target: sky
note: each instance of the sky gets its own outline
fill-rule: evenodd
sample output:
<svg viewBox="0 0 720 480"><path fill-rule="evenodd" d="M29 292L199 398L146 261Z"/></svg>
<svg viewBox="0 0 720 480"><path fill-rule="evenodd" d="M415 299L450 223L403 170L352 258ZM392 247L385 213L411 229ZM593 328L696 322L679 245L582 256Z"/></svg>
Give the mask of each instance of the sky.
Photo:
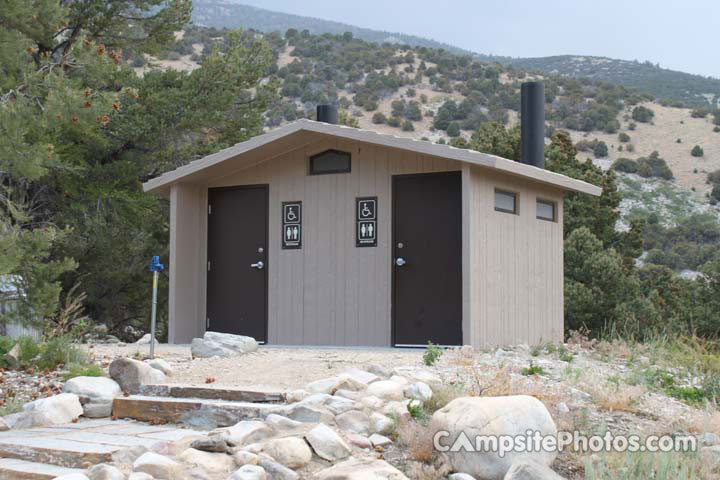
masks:
<svg viewBox="0 0 720 480"><path fill-rule="evenodd" d="M720 78L720 0L434 0L355 0L351 2L339 0L237 0L237 2L271 10L338 21L362 27L427 37L479 53L518 57L535 57L567 54L603 56L628 60L652 61L665 68Z"/></svg>

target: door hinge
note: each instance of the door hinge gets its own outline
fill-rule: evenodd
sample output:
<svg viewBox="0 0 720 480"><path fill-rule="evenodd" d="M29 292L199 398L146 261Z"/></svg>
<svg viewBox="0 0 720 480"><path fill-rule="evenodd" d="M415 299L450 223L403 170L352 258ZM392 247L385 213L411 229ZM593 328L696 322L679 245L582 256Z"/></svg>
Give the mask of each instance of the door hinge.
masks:
<svg viewBox="0 0 720 480"><path fill-rule="evenodd" d="M212 212L212 207L209 203L208 205L208 214L209 216Z"/></svg>
<svg viewBox="0 0 720 480"><path fill-rule="evenodd" d="M206 330L209 329L210 325L210 320L208 316L206 319Z"/></svg>
<svg viewBox="0 0 720 480"><path fill-rule="evenodd" d="M209 260L207 263L207 271L211 271L211 263Z"/></svg>

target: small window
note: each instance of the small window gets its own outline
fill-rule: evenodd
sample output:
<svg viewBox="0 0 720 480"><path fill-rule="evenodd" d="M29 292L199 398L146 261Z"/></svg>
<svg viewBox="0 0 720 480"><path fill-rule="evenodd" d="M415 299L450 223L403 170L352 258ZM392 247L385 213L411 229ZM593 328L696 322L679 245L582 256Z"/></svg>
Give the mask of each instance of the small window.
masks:
<svg viewBox="0 0 720 480"><path fill-rule="evenodd" d="M517 194L513 192L504 191L495 189L495 210L498 211L508 213L517 214Z"/></svg>
<svg viewBox="0 0 720 480"><path fill-rule="evenodd" d="M536 206L536 215L537 219L552 221L556 221L556 204L555 202L539 199L537 199Z"/></svg>
<svg viewBox="0 0 720 480"><path fill-rule="evenodd" d="M349 173L351 170L351 153L335 150L328 150L310 157L310 166L309 171L310 175L315 175L341 173Z"/></svg>

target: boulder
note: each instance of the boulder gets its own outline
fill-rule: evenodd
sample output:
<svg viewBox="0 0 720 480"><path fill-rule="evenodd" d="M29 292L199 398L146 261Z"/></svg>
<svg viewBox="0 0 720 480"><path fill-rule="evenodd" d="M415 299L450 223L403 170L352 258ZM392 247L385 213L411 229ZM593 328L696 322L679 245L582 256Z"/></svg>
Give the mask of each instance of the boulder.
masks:
<svg viewBox="0 0 720 480"><path fill-rule="evenodd" d="M194 338L191 342L191 354L192 358L228 357L236 355L233 351L224 347L217 343L199 338Z"/></svg>
<svg viewBox="0 0 720 480"><path fill-rule="evenodd" d="M364 406L373 410L378 410L382 408L384 404L384 401L375 396L370 395L363 397L360 401Z"/></svg>
<svg viewBox="0 0 720 480"><path fill-rule="evenodd" d="M417 400L424 403L431 399L433 394L432 390L429 385L423 382L415 382L405 387L404 392L405 397L411 399Z"/></svg>
<svg viewBox="0 0 720 480"><path fill-rule="evenodd" d="M547 466L528 458L517 458L509 469L504 477L504 480L564 480L563 478Z"/></svg>
<svg viewBox="0 0 720 480"><path fill-rule="evenodd" d="M387 416L393 417L400 420L406 420L410 418L410 414L407 407L410 400L405 400L403 401L391 401L384 405L381 409L381 413Z"/></svg>
<svg viewBox="0 0 720 480"><path fill-rule="evenodd" d="M53 423L49 417L47 417L45 413L36 411L30 412L23 412L25 411L7 415L2 418L3 423L8 426L9 429L26 429L51 425Z"/></svg>
<svg viewBox="0 0 720 480"><path fill-rule="evenodd" d="M230 478L230 480L267 480L267 474L265 470L261 467L257 465L245 465L234 472Z"/></svg>
<svg viewBox="0 0 720 480"><path fill-rule="evenodd" d="M356 391L363 390L367 385L345 375L340 375L340 376L325 378L310 383L305 386L304 390L310 393L317 393L334 394L338 389Z"/></svg>
<svg viewBox="0 0 720 480"><path fill-rule="evenodd" d="M345 371L340 375L351 379L366 386L376 381L381 380L379 376L373 373L363 370L354 368Z"/></svg>
<svg viewBox="0 0 720 480"><path fill-rule="evenodd" d="M136 345L149 345L151 342L151 334L147 333L135 342ZM156 347L160 345L160 342L159 342L156 337L155 341L155 345Z"/></svg>
<svg viewBox="0 0 720 480"><path fill-rule="evenodd" d="M11 428L3 418L0 418L0 432L7 431Z"/></svg>
<svg viewBox="0 0 720 480"><path fill-rule="evenodd" d="M383 460L367 459L350 459L319 472L313 477L317 480L407 480L407 477L401 472Z"/></svg>
<svg viewBox="0 0 720 480"><path fill-rule="evenodd" d="M92 377L83 376L73 378L67 381L62 390L67 393L72 393L82 397L87 398L88 401L83 403L84 416L90 418L98 418L109 417L111 414L113 398L121 395L122 391L118 383L111 379L106 377Z"/></svg>
<svg viewBox="0 0 720 480"><path fill-rule="evenodd" d="M165 380L165 375L160 371L155 369L143 362L128 358L122 357L114 360L109 367L109 374L111 378L117 382L122 390L132 393L137 393L140 389L141 385L163 383Z"/></svg>
<svg viewBox="0 0 720 480"><path fill-rule="evenodd" d="M252 420L247 420L239 422L233 426L217 429L209 434L217 440L221 440L232 446L240 446L261 441L268 438L273 435L274 431L262 421Z"/></svg>
<svg viewBox="0 0 720 480"><path fill-rule="evenodd" d="M438 375L425 370L415 370L408 372L403 373L406 377L412 380L412 382L422 382L428 384L432 388L436 388L442 385L442 379Z"/></svg>
<svg viewBox="0 0 720 480"><path fill-rule="evenodd" d="M203 340L214 342L225 348L229 349L239 354L254 352L258 349L258 345L255 339L248 336L236 335L232 334L208 331L204 333Z"/></svg>
<svg viewBox="0 0 720 480"><path fill-rule="evenodd" d="M364 370L370 373L374 374L378 376L382 379L383 378L389 378L392 374L392 369L386 367L386 366L378 364L370 364L365 367Z"/></svg>
<svg viewBox="0 0 720 480"><path fill-rule="evenodd" d="M312 460L312 452L309 446L303 439L296 437L285 437L283 438L278 438L267 441L262 444L263 452L270 456L276 461L289 468L294 469L302 468Z"/></svg>
<svg viewBox="0 0 720 480"><path fill-rule="evenodd" d="M333 414L337 415L348 411L357 409L362 408L362 405L356 401L341 397L332 396L326 400L325 400L324 404Z"/></svg>
<svg viewBox="0 0 720 480"><path fill-rule="evenodd" d="M164 360L159 358L154 358L156 359L147 360L146 363L153 368L160 371L167 376L172 376L173 372L172 368L168 362Z"/></svg>
<svg viewBox="0 0 720 480"><path fill-rule="evenodd" d="M310 393L301 389L297 389L286 393L286 401L289 403L295 403L301 401L310 395Z"/></svg>
<svg viewBox="0 0 720 480"><path fill-rule="evenodd" d="M91 480L125 480L125 475L117 468L113 466L105 464L99 464L92 467L85 472L86 476Z"/></svg>
<svg viewBox="0 0 720 480"><path fill-rule="evenodd" d="M10 369L15 369L19 368L20 364L19 357L20 359L20 345L16 343L11 349L10 351L6 353L3 357L5 361Z"/></svg>
<svg viewBox="0 0 720 480"><path fill-rule="evenodd" d="M234 461L237 466L242 466L250 464L251 465L257 465L259 461L258 455L247 451L239 450L232 455Z"/></svg>
<svg viewBox="0 0 720 480"><path fill-rule="evenodd" d="M448 480L476 480L474 477L468 474L464 473L454 473L448 476Z"/></svg>
<svg viewBox="0 0 720 480"><path fill-rule="evenodd" d="M298 474L292 470L267 457L264 457L259 459L258 465L264 469L272 480L297 480L300 478Z"/></svg>
<svg viewBox="0 0 720 480"><path fill-rule="evenodd" d="M364 412L356 410L352 410L339 415L335 417L335 422L339 428L347 432L361 434L365 435L369 433L369 418Z"/></svg>
<svg viewBox="0 0 720 480"><path fill-rule="evenodd" d="M296 421L284 416L276 414L269 414L265 419L266 424L274 428L279 429L291 429L296 428L303 425L303 422Z"/></svg>
<svg viewBox="0 0 720 480"><path fill-rule="evenodd" d="M127 479L128 480L154 480L154 478L150 475L146 473L140 472L133 472L135 473L130 473L130 474Z"/></svg>
<svg viewBox="0 0 720 480"><path fill-rule="evenodd" d="M373 447L384 447L388 446L392 444L392 440L382 435L376 434L372 434L369 438L370 442L372 443Z"/></svg>
<svg viewBox="0 0 720 480"><path fill-rule="evenodd" d="M67 474L56 477L54 477L54 480L90 480L85 474L79 473L70 473L72 474Z"/></svg>
<svg viewBox="0 0 720 480"><path fill-rule="evenodd" d="M410 383L405 377L398 375L392 375L389 380L400 384L404 386L408 385Z"/></svg>
<svg viewBox="0 0 720 480"><path fill-rule="evenodd" d="M167 457L151 452L146 452L134 461L133 466L133 471L145 473L159 479L173 479L181 476L183 469L181 464Z"/></svg>
<svg viewBox="0 0 720 480"><path fill-rule="evenodd" d="M370 433L378 433L382 435L386 435L392 432L395 428L395 421L389 417L377 412L375 412L370 415L369 420L369 429Z"/></svg>
<svg viewBox="0 0 720 480"><path fill-rule="evenodd" d="M347 437L349 443L359 448L368 449L372 448L372 444L369 439L365 436L357 434L348 434Z"/></svg>
<svg viewBox="0 0 720 480"><path fill-rule="evenodd" d="M225 453L229 452L229 448L227 443L224 439L220 438L207 437L195 440L191 443L190 448L206 452L219 453Z"/></svg>
<svg viewBox="0 0 720 480"><path fill-rule="evenodd" d="M383 380L374 382L367 387L367 395L374 396L383 400L394 400L398 401L404 399L404 387L402 384L389 380Z"/></svg>
<svg viewBox="0 0 720 480"><path fill-rule="evenodd" d="M299 403L289 406L284 412L288 418L305 423L332 423L334 420L334 415L325 406Z"/></svg>
<svg viewBox="0 0 720 480"><path fill-rule="evenodd" d="M217 453L198 450L194 448L188 448L180 454L177 459L190 466L198 467L204 472L211 475L224 473L228 473L235 467L233 457L224 453Z"/></svg>
<svg viewBox="0 0 720 480"><path fill-rule="evenodd" d="M460 439L461 443L473 445L477 436L482 435L499 436L503 435L518 436L526 435L528 430L545 435L557 436L557 428L550 414L544 405L534 397L522 395L498 397L461 397L454 400L433 414L430 426L432 432L447 431L447 436L439 439L439 443L444 446L450 446L461 436L466 437ZM506 452L502 458L497 452L469 451L465 447L453 452L449 451L445 453L453 470L490 480L501 480L517 458L521 456L535 460L543 465L549 466L556 456L556 452Z"/></svg>
<svg viewBox="0 0 720 480"><path fill-rule="evenodd" d="M23 407L24 412L36 412L42 414L50 424L65 424L75 421L79 416L83 414L83 409L78 396L71 393L63 393L61 394L41 399L25 404Z"/></svg>
<svg viewBox="0 0 720 480"><path fill-rule="evenodd" d="M351 451L349 446L345 442L336 432L324 424L321 423L307 433L305 438L312 448L315 453L320 457L326 460L334 462L340 460L349 456Z"/></svg>

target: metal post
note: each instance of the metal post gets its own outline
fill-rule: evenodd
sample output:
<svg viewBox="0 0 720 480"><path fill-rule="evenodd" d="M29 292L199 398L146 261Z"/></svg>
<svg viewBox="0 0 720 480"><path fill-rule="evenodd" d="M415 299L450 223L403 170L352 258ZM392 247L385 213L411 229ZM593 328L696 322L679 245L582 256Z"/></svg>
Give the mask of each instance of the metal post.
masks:
<svg viewBox="0 0 720 480"><path fill-rule="evenodd" d="M157 303L157 294L159 275L159 271L164 270L164 265L160 263L158 255L151 258L149 268L153 273L153 286L152 303L151 326L150 353L150 358L154 360L154 355L156 336L156 325Z"/></svg>
<svg viewBox="0 0 720 480"><path fill-rule="evenodd" d="M152 306L151 329L150 357L149 358L154 359L154 355L156 332L156 324L157 302L157 292L159 275L159 271L155 270L153 273L153 285Z"/></svg>

